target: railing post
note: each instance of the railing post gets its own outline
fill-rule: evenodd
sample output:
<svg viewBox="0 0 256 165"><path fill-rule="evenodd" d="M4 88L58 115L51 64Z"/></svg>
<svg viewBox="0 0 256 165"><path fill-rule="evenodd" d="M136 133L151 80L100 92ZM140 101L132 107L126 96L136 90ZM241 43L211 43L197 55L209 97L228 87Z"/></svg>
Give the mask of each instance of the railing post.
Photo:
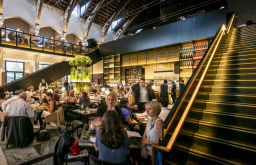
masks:
<svg viewBox="0 0 256 165"><path fill-rule="evenodd" d="M31 37L32 39L32 35L30 34L29 33L30 37L30 50L31 48L32 42L31 44L32 40Z"/></svg>
<svg viewBox="0 0 256 165"><path fill-rule="evenodd" d="M17 46L18 41L17 38L17 34L18 32L16 30L16 48Z"/></svg>
<svg viewBox="0 0 256 165"><path fill-rule="evenodd" d="M43 36L42 47L42 51L44 51L44 38Z"/></svg>
<svg viewBox="0 0 256 165"><path fill-rule="evenodd" d="M2 44L2 28L0 28L0 44Z"/></svg>

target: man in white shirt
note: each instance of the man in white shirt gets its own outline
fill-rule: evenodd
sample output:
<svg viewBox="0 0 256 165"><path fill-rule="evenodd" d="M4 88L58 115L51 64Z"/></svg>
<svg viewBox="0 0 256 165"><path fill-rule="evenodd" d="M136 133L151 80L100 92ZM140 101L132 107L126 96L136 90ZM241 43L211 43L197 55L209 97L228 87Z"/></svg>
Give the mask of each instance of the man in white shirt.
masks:
<svg viewBox="0 0 256 165"><path fill-rule="evenodd" d="M159 104L161 108L161 112L160 112L159 116L164 122L167 117L170 111L167 107L168 105L168 101L166 97L161 97L163 98L158 98L157 101Z"/></svg>
<svg viewBox="0 0 256 165"><path fill-rule="evenodd" d="M98 107L99 104L101 104L101 97L97 94L97 90L93 90L94 95L90 97L90 100L94 100L98 102L96 103Z"/></svg>
<svg viewBox="0 0 256 165"><path fill-rule="evenodd" d="M16 95L11 98L2 103L2 108L3 112L6 112L6 109L8 105L15 101L19 100L19 95ZM20 89L19 92L20 93L24 92L24 90Z"/></svg>
<svg viewBox="0 0 256 165"><path fill-rule="evenodd" d="M26 102L27 96L28 95L24 92L22 92L19 96L19 100L15 101L8 105L6 111L9 115L10 116L23 116L32 117L30 118L34 117L34 112L31 106Z"/></svg>

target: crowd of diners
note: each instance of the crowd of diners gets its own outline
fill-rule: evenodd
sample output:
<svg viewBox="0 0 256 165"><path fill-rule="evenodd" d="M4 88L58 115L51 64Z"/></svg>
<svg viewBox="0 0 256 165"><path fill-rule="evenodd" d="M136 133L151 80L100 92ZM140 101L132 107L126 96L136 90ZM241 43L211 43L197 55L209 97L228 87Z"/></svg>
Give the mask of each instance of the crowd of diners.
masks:
<svg viewBox="0 0 256 165"><path fill-rule="evenodd" d="M19 94L7 100L4 89L0 87L0 96L2 111L8 116L21 116L35 117L35 121L34 124L40 123L40 129L43 129L43 124L42 119L47 116L55 112L58 108L64 104L69 105L75 105L78 103L84 107L91 106L90 98L96 103L97 109L95 116L95 123L98 128L96 134L95 150L99 151L99 159L105 161L113 163L125 163L126 161L127 154L129 154L129 142L126 130L139 132L142 136L141 141L141 161L147 164L151 163L152 149L152 144L159 144L159 138L162 138L162 127L163 123L170 111L167 107L168 105L168 96L161 95L157 100L152 101L154 98L154 92L150 84L146 85L145 80L141 80L138 82L134 83L129 86L127 84L123 85L119 82L118 87L118 93L115 93L113 89L109 88L109 93L106 97L106 102L102 102L101 98L96 90L92 90L94 95L90 97L86 91L82 90L77 99L73 90L69 91L67 90L63 99L65 101L60 104L59 90L54 90L54 93L48 92L46 88L35 92L33 86L27 88L27 91L19 90ZM39 93L40 97L41 107L45 108L46 110L39 113L36 117L34 116L34 112L29 103L27 102L37 98ZM147 123L143 128L139 117L136 117L135 113L143 113L146 112ZM46 87L47 83L43 80L39 87ZM104 87L108 87L106 83Z"/></svg>

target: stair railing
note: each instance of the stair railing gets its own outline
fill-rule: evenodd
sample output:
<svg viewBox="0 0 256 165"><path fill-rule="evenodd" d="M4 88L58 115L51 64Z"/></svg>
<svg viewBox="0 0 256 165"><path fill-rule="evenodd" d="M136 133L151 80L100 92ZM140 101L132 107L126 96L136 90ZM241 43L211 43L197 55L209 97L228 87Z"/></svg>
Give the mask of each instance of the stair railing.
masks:
<svg viewBox="0 0 256 165"><path fill-rule="evenodd" d="M206 51L205 54L200 62L198 66L190 78L186 86L185 87L184 91L178 99L168 116L164 123L163 128L163 138L159 140L160 145L158 145L152 144L152 165L156 164L155 163L157 150L160 150L166 152L170 152L180 131L192 105L193 104L199 90L205 77L209 67L217 49L222 38L225 33L228 34L232 25L235 15L236 14L233 14L226 29L225 25L223 24L221 25L213 39L209 47ZM184 101L188 101L184 111L179 120L173 132L169 141L166 146L167 147L161 146L163 141L171 127L174 123L175 118L177 115L179 111L183 110L182 104ZM191 98L190 96L191 93Z"/></svg>

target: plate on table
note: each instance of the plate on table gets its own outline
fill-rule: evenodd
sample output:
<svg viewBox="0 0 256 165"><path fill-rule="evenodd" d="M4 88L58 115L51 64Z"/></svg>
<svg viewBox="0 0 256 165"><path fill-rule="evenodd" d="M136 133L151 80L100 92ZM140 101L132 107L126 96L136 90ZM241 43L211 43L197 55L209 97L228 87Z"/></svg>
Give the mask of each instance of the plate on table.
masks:
<svg viewBox="0 0 256 165"><path fill-rule="evenodd" d="M95 143L96 139L96 137L92 137L91 139L90 137L90 142Z"/></svg>

